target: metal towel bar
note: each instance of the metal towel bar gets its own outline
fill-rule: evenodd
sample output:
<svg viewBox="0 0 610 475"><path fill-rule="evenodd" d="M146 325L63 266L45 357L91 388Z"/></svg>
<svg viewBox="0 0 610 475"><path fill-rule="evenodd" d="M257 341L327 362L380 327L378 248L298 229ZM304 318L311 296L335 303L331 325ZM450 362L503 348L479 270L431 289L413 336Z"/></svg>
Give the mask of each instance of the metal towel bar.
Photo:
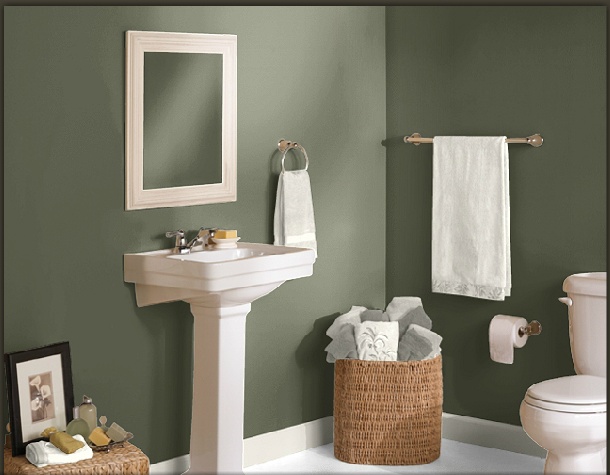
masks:
<svg viewBox="0 0 610 475"><path fill-rule="evenodd" d="M539 134L535 134L530 136L522 138L507 138L505 143L523 143L528 144L534 147L540 147L543 142L543 137ZM413 133L412 135L406 136L403 139L405 143L411 143L417 146L423 143L433 143L433 138L426 138L422 137L419 133Z"/></svg>

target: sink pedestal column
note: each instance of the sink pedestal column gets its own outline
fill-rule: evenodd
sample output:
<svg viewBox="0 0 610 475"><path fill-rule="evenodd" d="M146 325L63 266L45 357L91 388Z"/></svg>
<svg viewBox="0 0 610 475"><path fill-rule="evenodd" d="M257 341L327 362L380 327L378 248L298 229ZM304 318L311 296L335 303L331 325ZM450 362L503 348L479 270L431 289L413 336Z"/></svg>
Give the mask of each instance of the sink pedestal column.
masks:
<svg viewBox="0 0 610 475"><path fill-rule="evenodd" d="M193 392L189 474L202 474L243 473L243 436L246 317L251 308L251 303L230 307L205 307L191 301L191 311L194 317L194 359Z"/></svg>

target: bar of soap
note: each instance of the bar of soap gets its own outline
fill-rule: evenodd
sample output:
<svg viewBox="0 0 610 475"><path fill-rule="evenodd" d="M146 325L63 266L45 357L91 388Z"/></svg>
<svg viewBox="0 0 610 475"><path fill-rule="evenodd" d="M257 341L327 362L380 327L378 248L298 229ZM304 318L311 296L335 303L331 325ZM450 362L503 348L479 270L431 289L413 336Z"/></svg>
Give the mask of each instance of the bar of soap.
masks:
<svg viewBox="0 0 610 475"><path fill-rule="evenodd" d="M85 444L65 432L54 432L50 434L49 440L51 444L58 448L63 452L67 454L70 454L75 452L84 446Z"/></svg>
<svg viewBox="0 0 610 475"><path fill-rule="evenodd" d="M122 427L115 423L112 423L106 434L111 440L115 442L119 442L125 440L127 437L127 433Z"/></svg>
<svg viewBox="0 0 610 475"><path fill-rule="evenodd" d="M214 238L223 239L228 239L237 238L237 231L235 230L217 230L216 232L215 230Z"/></svg>
<svg viewBox="0 0 610 475"><path fill-rule="evenodd" d="M89 434L89 440L97 446L101 446L108 445L111 440L106 434L101 427L97 427Z"/></svg>
<svg viewBox="0 0 610 475"><path fill-rule="evenodd" d="M51 427L47 427L40 435L47 438L51 436L50 435L56 432L59 432L57 428L54 426L49 426Z"/></svg>

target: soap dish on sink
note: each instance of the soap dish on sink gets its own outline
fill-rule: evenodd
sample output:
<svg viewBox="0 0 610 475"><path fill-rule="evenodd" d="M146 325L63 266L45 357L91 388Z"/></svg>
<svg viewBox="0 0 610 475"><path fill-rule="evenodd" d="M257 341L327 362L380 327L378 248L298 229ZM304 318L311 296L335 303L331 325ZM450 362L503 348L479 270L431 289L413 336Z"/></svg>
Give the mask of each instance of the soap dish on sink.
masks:
<svg viewBox="0 0 610 475"><path fill-rule="evenodd" d="M232 238L218 238L212 237L211 239L215 244L215 248L220 249L234 248L237 247L237 241L241 240L240 239L240 237Z"/></svg>

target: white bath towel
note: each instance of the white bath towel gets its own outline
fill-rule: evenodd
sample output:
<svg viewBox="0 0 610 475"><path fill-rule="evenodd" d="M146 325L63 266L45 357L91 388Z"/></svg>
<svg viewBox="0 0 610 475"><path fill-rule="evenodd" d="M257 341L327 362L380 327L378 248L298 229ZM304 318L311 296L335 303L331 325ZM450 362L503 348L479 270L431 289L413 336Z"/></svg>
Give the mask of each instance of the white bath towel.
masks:
<svg viewBox="0 0 610 475"><path fill-rule="evenodd" d="M49 442L42 441L29 443L26 447L26 457L29 462L40 468L49 465L72 463L92 458L93 456L93 451L87 444L82 436L77 434L74 438L84 443L85 445L71 454L67 454L62 451Z"/></svg>
<svg viewBox="0 0 610 475"><path fill-rule="evenodd" d="M284 171L279 177L274 218L274 244L279 245L310 248L314 250L317 258L317 246L313 204L309 175L306 170Z"/></svg>
<svg viewBox="0 0 610 475"><path fill-rule="evenodd" d="M432 221L432 292L461 295L493 300L501 300L510 295L511 281L510 250L510 214L509 191L508 147L505 141L506 137L438 137L433 138L433 198Z"/></svg>

